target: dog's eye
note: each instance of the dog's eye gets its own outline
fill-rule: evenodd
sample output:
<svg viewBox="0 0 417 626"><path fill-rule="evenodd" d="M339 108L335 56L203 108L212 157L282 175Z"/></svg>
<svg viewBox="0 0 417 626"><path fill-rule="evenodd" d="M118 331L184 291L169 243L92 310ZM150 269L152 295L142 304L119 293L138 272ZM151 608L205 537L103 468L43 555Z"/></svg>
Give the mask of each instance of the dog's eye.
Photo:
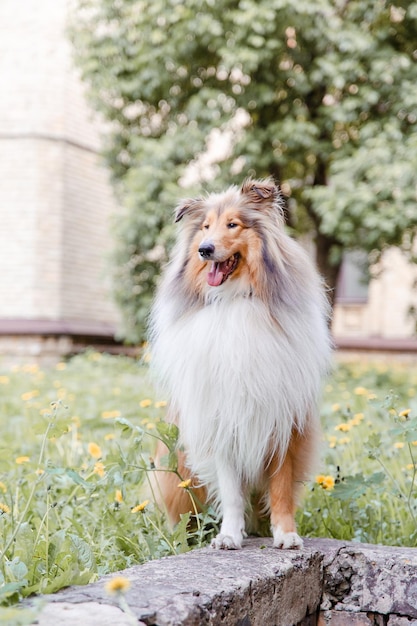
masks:
<svg viewBox="0 0 417 626"><path fill-rule="evenodd" d="M204 229L208 230L209 228L209 224L205 224L203 225L203 229Z"/></svg>
<svg viewBox="0 0 417 626"><path fill-rule="evenodd" d="M232 229L237 227L239 225L233 222L231 222L227 224L227 228Z"/></svg>

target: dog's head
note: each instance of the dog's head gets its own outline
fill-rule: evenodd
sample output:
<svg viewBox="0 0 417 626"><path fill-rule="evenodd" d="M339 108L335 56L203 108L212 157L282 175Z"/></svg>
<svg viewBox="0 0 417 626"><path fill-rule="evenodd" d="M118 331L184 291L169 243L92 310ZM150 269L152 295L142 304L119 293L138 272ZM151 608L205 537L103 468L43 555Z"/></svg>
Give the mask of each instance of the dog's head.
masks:
<svg viewBox="0 0 417 626"><path fill-rule="evenodd" d="M209 286L218 287L230 278L249 277L255 260L261 254L262 242L260 223L267 216L273 217L273 223L282 222L282 209L279 188L270 180L260 181L246 180L240 189L233 187L221 194L213 194L204 199L186 201L179 206L176 213L176 221L186 220L190 228L190 255L200 262L196 266L199 276L203 272Z"/></svg>

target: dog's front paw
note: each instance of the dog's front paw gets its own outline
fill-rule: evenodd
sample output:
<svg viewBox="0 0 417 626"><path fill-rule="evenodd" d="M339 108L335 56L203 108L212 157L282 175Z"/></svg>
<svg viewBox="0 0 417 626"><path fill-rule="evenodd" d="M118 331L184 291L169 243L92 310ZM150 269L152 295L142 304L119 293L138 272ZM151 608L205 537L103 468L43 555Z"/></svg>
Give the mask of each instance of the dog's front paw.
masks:
<svg viewBox="0 0 417 626"><path fill-rule="evenodd" d="M242 546L242 539L237 538L230 535L220 533L211 541L211 547L215 549L227 550L231 550L240 549Z"/></svg>
<svg viewBox="0 0 417 626"><path fill-rule="evenodd" d="M278 528L273 529L274 547L282 549L302 549L303 545L303 541L299 535L295 532L284 532L280 527L276 527Z"/></svg>

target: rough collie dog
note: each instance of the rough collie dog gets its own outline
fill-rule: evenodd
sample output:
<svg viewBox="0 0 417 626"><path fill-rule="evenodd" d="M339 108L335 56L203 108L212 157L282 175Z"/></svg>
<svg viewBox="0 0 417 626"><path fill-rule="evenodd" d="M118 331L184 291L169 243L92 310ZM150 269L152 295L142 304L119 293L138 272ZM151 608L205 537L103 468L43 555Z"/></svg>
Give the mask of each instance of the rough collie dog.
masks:
<svg viewBox="0 0 417 626"><path fill-rule="evenodd" d="M170 402L170 416L179 425L180 437L179 465L182 475L192 477L200 499L206 496L218 506L222 520L220 532L211 544L215 549L240 549L245 532L245 504L248 493L254 489L264 494L264 501L269 510L274 546L281 548L300 548L303 542L296 531L294 516L300 486L310 471L315 449L318 426L317 406L322 377L329 364L328 304L321 280L307 254L284 230L283 206L278 187L270 179L261 181L246 180L241 188L232 187L223 193L183 202L176 210L176 221L179 225L178 241L158 291L151 315L151 350L153 366L163 383ZM156 471L157 491L162 497L172 522L178 520L181 513L192 510L188 491L178 488L178 478L174 473ZM165 452L160 445L156 463Z"/></svg>

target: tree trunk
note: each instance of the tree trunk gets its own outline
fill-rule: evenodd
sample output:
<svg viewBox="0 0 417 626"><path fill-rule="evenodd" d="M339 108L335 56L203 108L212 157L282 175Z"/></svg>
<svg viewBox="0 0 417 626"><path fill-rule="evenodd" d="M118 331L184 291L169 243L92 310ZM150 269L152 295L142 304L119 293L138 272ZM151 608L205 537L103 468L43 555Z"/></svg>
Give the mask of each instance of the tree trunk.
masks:
<svg viewBox="0 0 417 626"><path fill-rule="evenodd" d="M315 236L316 252L316 261L318 269L324 280L326 285L328 298L332 308L333 309L335 301L337 283L341 268L342 262L342 254L340 245L338 241L317 231ZM341 254L332 254L332 248L338 248ZM330 262L332 257L336 257L339 259L335 262Z"/></svg>

